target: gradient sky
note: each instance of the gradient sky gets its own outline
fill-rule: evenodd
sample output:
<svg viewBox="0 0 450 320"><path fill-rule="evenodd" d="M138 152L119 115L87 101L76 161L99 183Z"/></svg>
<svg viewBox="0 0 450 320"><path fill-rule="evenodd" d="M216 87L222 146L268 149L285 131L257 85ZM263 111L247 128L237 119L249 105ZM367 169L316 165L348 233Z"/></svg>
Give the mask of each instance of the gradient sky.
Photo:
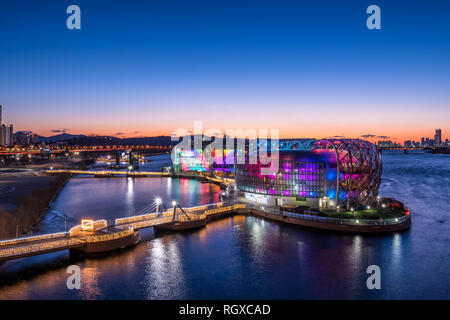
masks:
<svg viewBox="0 0 450 320"><path fill-rule="evenodd" d="M328 137L338 135L357 137L367 134L397 138L402 142L408 138L432 137L435 128L442 128L444 138L450 135L450 1L286 1L206 0L96 1L92 0L46 1L0 0L0 102L3 106L3 122L13 123L16 130L30 130L42 135L52 135L61 130L73 133L131 136L169 134L177 128L193 129L193 120L202 120L206 128L279 128L282 137ZM82 29L74 31L66 29L66 7L72 4L80 5L82 15ZM382 30L366 29L366 8L373 3L381 7Z"/></svg>

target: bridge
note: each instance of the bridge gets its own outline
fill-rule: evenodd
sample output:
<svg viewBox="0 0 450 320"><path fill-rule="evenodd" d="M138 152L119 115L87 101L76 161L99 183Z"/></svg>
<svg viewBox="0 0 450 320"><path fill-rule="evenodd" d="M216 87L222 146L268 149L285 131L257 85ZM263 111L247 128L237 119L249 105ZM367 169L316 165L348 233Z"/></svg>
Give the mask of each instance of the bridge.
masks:
<svg viewBox="0 0 450 320"><path fill-rule="evenodd" d="M140 229L152 227L172 222L175 216L178 221L182 221L200 219L209 219L233 213L240 209L246 208L245 204L231 204L227 205L223 202L213 204L193 207L183 209L175 204L172 209L160 213L157 207L156 212L150 212L153 206L146 207L134 216L115 219L115 221L109 226L106 220L82 220L81 224L73 227L67 232L62 232L0 241L0 263L11 260L53 252L71 249L82 249L90 244L97 243L108 243L131 235ZM177 214L177 206L180 210Z"/></svg>
<svg viewBox="0 0 450 320"><path fill-rule="evenodd" d="M417 150L429 150L432 148L428 147L378 147L378 150L412 150L410 151Z"/></svg>
<svg viewBox="0 0 450 320"><path fill-rule="evenodd" d="M77 146L60 148L50 146L47 148L30 147L30 148L13 147L9 148L0 148L0 156L15 155L20 154L25 155L50 154L75 153L74 154L80 153L91 152L97 153L106 152L125 151L127 150L139 152L143 152L147 151L152 152L170 152L173 146L164 146L142 145L114 145L112 146Z"/></svg>
<svg viewBox="0 0 450 320"><path fill-rule="evenodd" d="M47 174L57 175L58 174L84 175L87 175L101 177L126 176L145 177L166 177L171 176L171 172L157 172L135 171L130 171L108 170L83 170L61 169L52 169L42 171Z"/></svg>
<svg viewBox="0 0 450 320"><path fill-rule="evenodd" d="M129 171L107 170L83 170L61 169L53 169L49 170L43 170L44 174L56 175L60 174L83 175L87 175L97 177L103 177L103 178L119 176L134 177L167 177L188 178L208 181L227 187L235 183L235 179L206 174L204 173L195 173L179 172L175 173L163 171L159 172L141 171Z"/></svg>

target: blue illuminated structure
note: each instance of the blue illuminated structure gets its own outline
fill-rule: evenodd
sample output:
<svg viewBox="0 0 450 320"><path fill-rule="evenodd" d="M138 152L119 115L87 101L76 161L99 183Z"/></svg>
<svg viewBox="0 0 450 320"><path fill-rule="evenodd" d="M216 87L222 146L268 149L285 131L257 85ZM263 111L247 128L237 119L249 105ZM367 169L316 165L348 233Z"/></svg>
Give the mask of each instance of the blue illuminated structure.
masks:
<svg viewBox="0 0 450 320"><path fill-rule="evenodd" d="M306 205L316 207L335 207L342 203L346 205L355 204L367 205L373 202L376 198L381 179L382 164L380 154L374 145L369 142L358 139L348 139L316 140L307 139L301 140L280 141L278 150L266 158L262 163L269 163L269 159L278 165L270 167L262 165L261 162L240 164L236 163L235 168L235 176L238 189L244 192L247 198L270 205ZM266 147L270 148L270 144L266 142ZM263 167L266 172L262 174Z"/></svg>

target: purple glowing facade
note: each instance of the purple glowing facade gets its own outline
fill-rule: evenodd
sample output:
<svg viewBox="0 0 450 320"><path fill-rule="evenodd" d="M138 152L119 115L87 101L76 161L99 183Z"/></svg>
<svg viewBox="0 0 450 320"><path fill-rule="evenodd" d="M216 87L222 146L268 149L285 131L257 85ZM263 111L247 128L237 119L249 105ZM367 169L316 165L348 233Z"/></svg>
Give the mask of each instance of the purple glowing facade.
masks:
<svg viewBox="0 0 450 320"><path fill-rule="evenodd" d="M380 155L375 146L369 142L358 139L335 139L331 140L312 140L308 143L302 142L302 146L307 145L308 149L280 147L278 154L271 157L273 161L277 161L278 165L275 170L267 172L263 176L261 163L251 164L235 164L235 176L238 189L246 193L256 194L271 197L291 198L298 202L309 201L308 199L323 199L327 206L335 206L341 203L355 203L367 205L373 202L376 198L381 178L382 165ZM297 144L291 143L292 147Z"/></svg>
<svg viewBox="0 0 450 320"><path fill-rule="evenodd" d="M344 194L344 198L349 203L353 203L369 205L376 200L381 180L382 168L381 156L375 145L367 141L359 139L332 139L330 140L320 140L314 142L312 148L323 150L334 150L336 156L337 166L339 173L337 182L338 194Z"/></svg>

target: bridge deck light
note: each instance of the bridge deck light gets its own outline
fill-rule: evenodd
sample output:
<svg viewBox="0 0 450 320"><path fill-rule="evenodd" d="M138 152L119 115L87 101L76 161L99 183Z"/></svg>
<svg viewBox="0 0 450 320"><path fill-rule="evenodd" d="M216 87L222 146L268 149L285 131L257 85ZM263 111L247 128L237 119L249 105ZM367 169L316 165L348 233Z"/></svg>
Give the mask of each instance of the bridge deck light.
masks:
<svg viewBox="0 0 450 320"><path fill-rule="evenodd" d="M174 199L172 202L173 207L174 206L178 205L177 204L177 203Z"/></svg>

